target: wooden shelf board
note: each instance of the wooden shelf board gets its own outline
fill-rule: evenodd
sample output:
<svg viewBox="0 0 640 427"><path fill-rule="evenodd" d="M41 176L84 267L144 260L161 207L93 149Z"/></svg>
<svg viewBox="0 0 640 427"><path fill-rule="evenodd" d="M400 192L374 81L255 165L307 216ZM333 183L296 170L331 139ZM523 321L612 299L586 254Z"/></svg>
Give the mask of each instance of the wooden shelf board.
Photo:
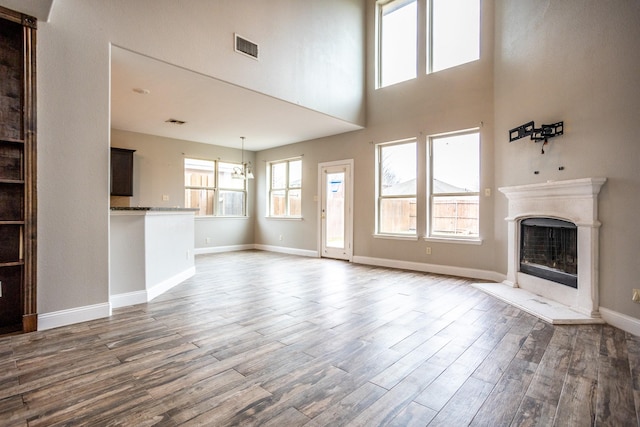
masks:
<svg viewBox="0 0 640 427"><path fill-rule="evenodd" d="M24 261L22 259L21 261L7 262L0 262L0 268L3 267L10 267L24 265Z"/></svg>
<svg viewBox="0 0 640 427"><path fill-rule="evenodd" d="M0 142L16 143L23 144L25 143L24 139L19 139L3 137L0 136Z"/></svg>

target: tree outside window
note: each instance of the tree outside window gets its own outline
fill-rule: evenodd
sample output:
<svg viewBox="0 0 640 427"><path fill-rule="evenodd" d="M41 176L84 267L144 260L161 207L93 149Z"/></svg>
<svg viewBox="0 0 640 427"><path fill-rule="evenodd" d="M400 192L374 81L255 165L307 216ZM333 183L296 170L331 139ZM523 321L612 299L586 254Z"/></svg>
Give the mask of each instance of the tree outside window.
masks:
<svg viewBox="0 0 640 427"><path fill-rule="evenodd" d="M406 142L382 144L377 146L378 165L377 172L378 178L377 234L386 234L416 235L416 194L417 190L416 183L417 156L416 151L417 147L416 140Z"/></svg>
<svg viewBox="0 0 640 427"><path fill-rule="evenodd" d="M431 137L430 141L431 157L431 167L430 192L431 196L430 213L430 237L473 238L479 238L479 193L480 137L477 131L462 133Z"/></svg>

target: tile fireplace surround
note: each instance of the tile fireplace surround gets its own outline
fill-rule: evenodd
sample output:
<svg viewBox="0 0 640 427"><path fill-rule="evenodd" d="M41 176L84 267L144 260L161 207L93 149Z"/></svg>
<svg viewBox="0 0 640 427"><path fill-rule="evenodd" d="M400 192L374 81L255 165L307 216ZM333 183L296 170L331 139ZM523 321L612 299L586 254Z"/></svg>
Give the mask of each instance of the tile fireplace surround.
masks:
<svg viewBox="0 0 640 427"><path fill-rule="evenodd" d="M498 188L508 199L508 215L506 219L508 228L508 250L507 279L502 283L479 283L474 286L547 321L554 324L603 323L599 311L599 290L598 286L599 248L598 194L607 178L585 178L573 180L549 181L544 183ZM577 226L578 262L578 288L576 289L519 272L520 246L520 222L527 218L544 218L560 219L571 222Z"/></svg>

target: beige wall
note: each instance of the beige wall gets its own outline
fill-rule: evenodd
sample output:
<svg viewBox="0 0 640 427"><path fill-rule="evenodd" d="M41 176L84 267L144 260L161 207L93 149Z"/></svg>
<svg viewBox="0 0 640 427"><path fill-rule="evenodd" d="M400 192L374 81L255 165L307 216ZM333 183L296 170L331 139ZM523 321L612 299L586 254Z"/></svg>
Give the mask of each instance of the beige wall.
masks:
<svg viewBox="0 0 640 427"><path fill-rule="evenodd" d="M277 246L289 246L310 250L317 250L317 203L312 199L318 192L317 163L354 158L354 256L452 266L480 270L494 271L493 207L496 191L489 197L481 196L480 205L481 213L480 230L482 245L434 242L425 242L421 237L426 234L426 140L428 135L479 127L481 134L481 188L493 188L493 119L493 1L483 1L482 35L482 58L478 61L429 75L422 69L417 79L376 90L374 82L374 26L375 2L368 2L366 10L367 25L367 126L364 130L278 148L257 153L257 164L303 154L303 221L298 222L271 220L257 216L256 243ZM419 147L418 208L417 226L419 239L412 241L374 238L375 222L375 144L412 137L417 138ZM256 201L259 211L266 202L265 197L258 191ZM432 255L426 255L426 246L432 247ZM267 184L257 179L258 189ZM284 241L278 241L280 234Z"/></svg>
<svg viewBox="0 0 640 427"><path fill-rule="evenodd" d="M637 127L640 116L640 9L638 2L629 0L612 0L517 1L499 0L496 4L495 103L496 131L495 148L495 185L502 186L587 177L604 177L608 179L600 194L600 302L603 307L640 319L640 305L631 302L632 288L640 287L640 224L637 218L640 211L640 145ZM549 141L543 156L540 152L541 146L526 140L508 143L508 129L534 119L537 125L565 120L565 135ZM497 257L496 269L504 272L506 268L506 198L497 197L495 222Z"/></svg>
<svg viewBox="0 0 640 427"><path fill-rule="evenodd" d="M110 45L115 45L352 122L364 121L363 43L362 0L326 0L321 2L232 0L207 1L197 0L186 2L170 0L64 0L54 2L48 22L39 22L37 55L38 67L38 309L39 313L53 313L68 309L95 306L106 307L109 299L109 253L108 249L110 112ZM267 55L251 67L230 48L233 31L259 43Z"/></svg>
<svg viewBox="0 0 640 427"><path fill-rule="evenodd" d="M134 197L118 197L117 201L128 206L184 207L184 158L191 158L237 162L241 161L241 151L237 149L155 136L151 135L111 129L111 145L114 147L134 149ZM254 180L248 180L247 218L231 218L197 217L195 227L195 248L201 248L246 245L254 244L254 227L255 205L253 196L255 192ZM249 151L244 151L244 159L255 164L255 154ZM169 200L162 200L166 194Z"/></svg>
<svg viewBox="0 0 640 427"><path fill-rule="evenodd" d="M358 123L367 122L364 130L256 153L254 243L310 250L317 249L317 163L354 158L355 182L354 255L359 256L506 272L506 200L496 189L501 186L592 176L609 178L601 194L600 297L603 307L640 320L640 306L630 302L631 288L640 286L640 227L635 219L640 208L640 151L636 128L640 110L639 59L640 9L633 0L483 1L482 60L431 75L420 72L418 79L379 90L373 90L374 3L355 0L312 2L289 0L261 2L247 0L193 1L188 8L173 0L66 0L55 2L48 23L39 23L38 68L39 207L38 304L42 313L108 302L109 43L113 44ZM414 136L419 139L420 193L425 191L425 143L427 135L478 126L482 129L481 189L491 188L491 197L481 197L481 246L429 242L433 255L424 255L427 242L374 239L374 144ZM303 155L303 221L270 221L264 217L265 187L264 161ZM275 49L276 55L256 69L240 67L223 42L229 31L236 31L255 41L267 40ZM532 119L539 123L565 120L565 135L550 142L542 156L539 144L523 141L508 144L507 130ZM152 184L148 191L153 200L165 191L178 194L174 183ZM425 197L418 199L418 234L425 233ZM362 74L363 57L360 53L364 20L366 24L366 81ZM302 42L310 42L325 55L300 55ZM235 236L223 244L237 244Z"/></svg>

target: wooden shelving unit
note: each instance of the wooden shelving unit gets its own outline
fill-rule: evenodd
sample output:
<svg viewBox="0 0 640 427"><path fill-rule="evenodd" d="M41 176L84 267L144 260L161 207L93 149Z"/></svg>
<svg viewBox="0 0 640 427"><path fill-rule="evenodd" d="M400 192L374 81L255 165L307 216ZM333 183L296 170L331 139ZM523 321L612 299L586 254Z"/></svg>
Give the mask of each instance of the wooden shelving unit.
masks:
<svg viewBox="0 0 640 427"><path fill-rule="evenodd" d="M36 19L31 17L0 7L0 334L33 331L37 329L36 288L36 95L35 87L36 77L35 67Z"/></svg>

